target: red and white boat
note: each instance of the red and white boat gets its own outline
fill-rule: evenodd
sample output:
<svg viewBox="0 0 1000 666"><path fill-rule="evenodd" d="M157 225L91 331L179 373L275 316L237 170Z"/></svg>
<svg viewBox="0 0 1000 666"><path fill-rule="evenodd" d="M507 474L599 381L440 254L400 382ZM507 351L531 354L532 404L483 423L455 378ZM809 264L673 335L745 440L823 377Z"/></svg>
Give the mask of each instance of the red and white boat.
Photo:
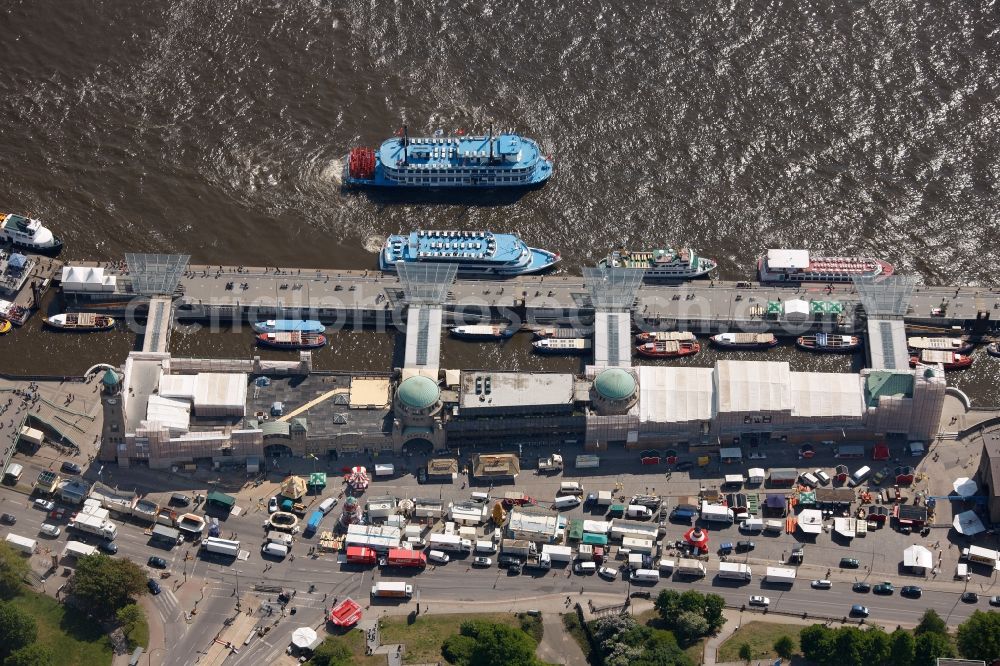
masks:
<svg viewBox="0 0 1000 666"><path fill-rule="evenodd" d="M948 350L921 350L920 356L912 356L910 359L910 366L915 367L919 362L926 365L935 364L942 364L945 370L957 370L967 368L973 364L973 357L956 353Z"/></svg>
<svg viewBox="0 0 1000 666"><path fill-rule="evenodd" d="M766 254L758 260L758 273L761 282L797 283L802 282L840 283L850 282L854 276L867 277L885 277L894 274L894 266L879 259L868 257L815 256L805 249L769 249Z"/></svg>
<svg viewBox="0 0 1000 666"><path fill-rule="evenodd" d="M652 358L675 358L694 355L700 352L700 344L696 342L666 341L660 342L647 342L636 347L636 351L639 355Z"/></svg>
<svg viewBox="0 0 1000 666"><path fill-rule="evenodd" d="M642 343L651 342L663 342L668 341L689 342L693 342L697 339L693 333L684 331L655 331L651 332L645 332L639 333L636 337L637 341Z"/></svg>

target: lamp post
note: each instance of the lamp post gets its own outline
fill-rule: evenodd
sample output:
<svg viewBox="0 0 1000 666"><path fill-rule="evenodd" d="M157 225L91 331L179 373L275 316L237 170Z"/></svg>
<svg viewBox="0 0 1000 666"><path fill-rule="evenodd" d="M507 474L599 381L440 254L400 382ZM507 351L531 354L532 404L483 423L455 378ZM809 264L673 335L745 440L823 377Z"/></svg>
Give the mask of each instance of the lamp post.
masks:
<svg viewBox="0 0 1000 666"><path fill-rule="evenodd" d="M241 611L241 604L239 590L239 576L241 572L239 570L235 570L236 580L235 595L236 593L236 607L237 611Z"/></svg>

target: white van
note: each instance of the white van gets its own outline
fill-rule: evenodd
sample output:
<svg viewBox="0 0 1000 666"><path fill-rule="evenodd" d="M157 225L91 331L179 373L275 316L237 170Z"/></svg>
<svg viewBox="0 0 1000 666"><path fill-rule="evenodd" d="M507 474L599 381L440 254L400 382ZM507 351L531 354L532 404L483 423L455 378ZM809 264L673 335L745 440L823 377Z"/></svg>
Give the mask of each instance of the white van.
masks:
<svg viewBox="0 0 1000 666"><path fill-rule="evenodd" d="M597 569L596 563L592 561L585 561L583 562L577 562L574 566L574 570L577 574L584 575L590 575L596 573Z"/></svg>
<svg viewBox="0 0 1000 666"><path fill-rule="evenodd" d="M268 542L262 547L262 555L284 559L288 554L289 550L287 546L277 543Z"/></svg>
<svg viewBox="0 0 1000 666"><path fill-rule="evenodd" d="M6 468L5 475L4 473L5 478L11 478L15 482L19 481L23 473L23 466L17 463L12 463Z"/></svg>
<svg viewBox="0 0 1000 666"><path fill-rule="evenodd" d="M427 554L427 559L433 562L441 564L445 564L449 562L450 558L447 554L442 551L438 550L430 550Z"/></svg>
<svg viewBox="0 0 1000 666"><path fill-rule="evenodd" d="M279 544L291 549L293 541L291 534L273 530L267 533L266 538L266 542L269 543Z"/></svg>
<svg viewBox="0 0 1000 666"><path fill-rule="evenodd" d="M554 503L554 507L558 510L573 508L579 505L581 502L578 497L571 495L561 496L555 498Z"/></svg>
<svg viewBox="0 0 1000 666"><path fill-rule="evenodd" d="M478 553L491 554L496 553L497 549L496 544L490 540L477 540L475 543L475 552Z"/></svg>
<svg viewBox="0 0 1000 666"><path fill-rule="evenodd" d="M318 510L322 512L325 515L329 513L336 505L339 499L332 497L326 499L319 505Z"/></svg>
<svg viewBox="0 0 1000 666"><path fill-rule="evenodd" d="M817 487L820 484L816 476L809 472L806 472L801 474L799 478L800 482L813 488Z"/></svg>
<svg viewBox="0 0 1000 666"><path fill-rule="evenodd" d="M583 488L578 482L570 481L565 482L561 482L559 492L560 495L579 495L583 493Z"/></svg>
<svg viewBox="0 0 1000 666"><path fill-rule="evenodd" d="M740 529L745 532L761 532L764 528L764 522L762 519L754 518L750 518L741 523Z"/></svg>
<svg viewBox="0 0 1000 666"><path fill-rule="evenodd" d="M652 510L645 506L641 505L628 505L626 509L626 517L629 518L643 520L648 520L652 515Z"/></svg>
<svg viewBox="0 0 1000 666"><path fill-rule="evenodd" d="M813 473L821 484L825 486L831 482L831 478L824 470L820 469L816 469Z"/></svg>
<svg viewBox="0 0 1000 666"><path fill-rule="evenodd" d="M871 473L871 468L868 466L863 466L851 475L850 486L854 487L859 485L865 481Z"/></svg>
<svg viewBox="0 0 1000 666"><path fill-rule="evenodd" d="M632 575L632 580L636 581L651 582L658 582L660 579L660 574L658 570L648 569L637 569Z"/></svg>

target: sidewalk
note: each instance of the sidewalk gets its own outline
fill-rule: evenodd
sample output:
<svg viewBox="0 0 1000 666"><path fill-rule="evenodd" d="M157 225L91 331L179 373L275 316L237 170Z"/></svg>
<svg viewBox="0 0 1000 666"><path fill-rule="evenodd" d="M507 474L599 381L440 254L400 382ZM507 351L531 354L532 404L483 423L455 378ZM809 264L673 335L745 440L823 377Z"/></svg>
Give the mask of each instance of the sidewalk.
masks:
<svg viewBox="0 0 1000 666"><path fill-rule="evenodd" d="M583 652L574 639L566 632L560 614L547 612L542 614L543 636L542 640L538 646L536 653L539 659L552 664L563 664L569 666L587 666L587 662Z"/></svg>

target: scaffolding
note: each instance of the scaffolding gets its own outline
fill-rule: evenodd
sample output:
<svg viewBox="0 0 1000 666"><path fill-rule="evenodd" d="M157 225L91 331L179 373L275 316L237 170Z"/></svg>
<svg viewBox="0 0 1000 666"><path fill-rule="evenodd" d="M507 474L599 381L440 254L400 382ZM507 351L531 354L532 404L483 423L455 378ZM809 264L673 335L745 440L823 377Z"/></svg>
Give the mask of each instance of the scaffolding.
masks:
<svg viewBox="0 0 1000 666"><path fill-rule="evenodd" d="M134 293L146 296L169 295L174 293L181 278L189 263L190 255L184 254L145 254L129 253L125 255Z"/></svg>

